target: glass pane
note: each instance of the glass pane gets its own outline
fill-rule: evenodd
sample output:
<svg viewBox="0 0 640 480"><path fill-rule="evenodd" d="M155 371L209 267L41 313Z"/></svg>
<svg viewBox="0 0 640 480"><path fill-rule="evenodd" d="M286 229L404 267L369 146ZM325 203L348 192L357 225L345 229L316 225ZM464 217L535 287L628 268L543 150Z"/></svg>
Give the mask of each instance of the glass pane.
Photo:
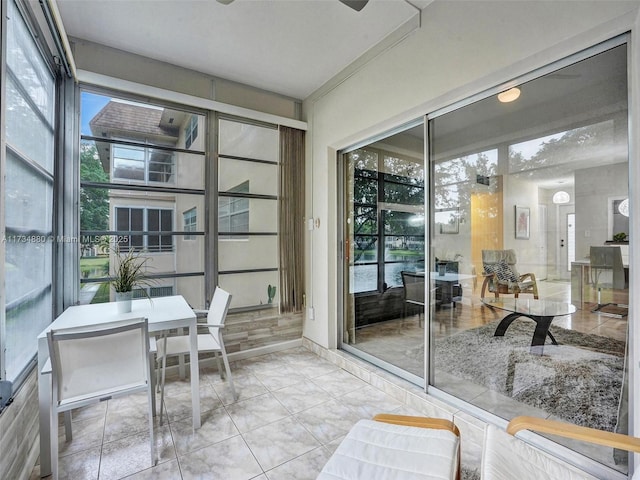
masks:
<svg viewBox="0 0 640 480"><path fill-rule="evenodd" d="M273 268L278 268L278 236L249 236L242 240L228 240L223 237L219 239L218 248L218 267L219 271Z"/></svg>
<svg viewBox="0 0 640 480"><path fill-rule="evenodd" d="M7 379L13 379L18 375L36 353L37 346L36 341L37 336L52 320L51 294L52 262L52 241L41 239L31 242L20 240L14 241L8 236L5 246L5 283L6 305L6 359Z"/></svg>
<svg viewBox="0 0 640 480"><path fill-rule="evenodd" d="M34 111L33 106L23 98L12 78L8 75L7 80L6 133L7 143L29 159L46 169L49 173L53 173L53 153L54 145L53 128L51 124L46 123L38 111Z"/></svg>
<svg viewBox="0 0 640 480"><path fill-rule="evenodd" d="M55 94L55 85L53 77L40 53L38 48L24 22L22 22L14 4L9 2L7 46L7 65L10 71L18 78L23 89L27 92L30 103L34 105L45 123L52 127L54 120ZM47 158L44 166L53 161Z"/></svg>
<svg viewBox="0 0 640 480"><path fill-rule="evenodd" d="M34 294L39 292L50 284L52 268L52 249L53 241L40 237L36 237L29 241L29 237L15 239L10 236L6 238L5 247L6 280L5 291L7 304L10 305Z"/></svg>
<svg viewBox="0 0 640 480"><path fill-rule="evenodd" d="M2 380L15 381L37 353L37 336L53 319L51 287L52 283L52 259L53 245L56 239L52 237L53 193L55 83L54 79L13 1L8 3L6 42L7 73L3 101L6 114L4 124L7 144L6 153L5 188L1 195L6 223L2 238L5 245L4 265L5 313L3 318L4 348Z"/></svg>
<svg viewBox="0 0 640 480"><path fill-rule="evenodd" d="M204 219L204 195L170 194L154 194L153 199L145 202L148 206L130 207L131 203L139 203L139 192L107 189L98 187L86 187L81 189L81 272L84 279L103 278L108 267L109 250L118 244L121 250L126 251L130 246L139 251L149 251L157 255L162 267L161 273L171 272L186 273L204 270L204 235L161 234L161 232L181 232L186 225L180 220L174 223L174 217L181 218L184 212L190 212L189 216L195 223L196 228L185 230L191 232L202 232L202 227L197 231L198 218ZM143 233L131 235L130 231Z"/></svg>
<svg viewBox="0 0 640 480"><path fill-rule="evenodd" d="M224 206L219 211L219 233L240 232L247 232L247 225L249 232L276 233L278 228L277 219L277 201L273 200L232 198L226 197L221 197L220 205Z"/></svg>
<svg viewBox="0 0 640 480"><path fill-rule="evenodd" d="M345 155L345 192L344 219L346 259L343 274L345 281L343 342L356 350L367 354L368 361L373 356L384 366L389 364L401 368L409 378L424 377L424 250L424 151L423 124L418 125L351 152ZM411 290L422 291L420 303L411 302L403 283L403 273L407 271L422 271L421 282Z"/></svg>
<svg viewBox="0 0 640 480"><path fill-rule="evenodd" d="M53 195L52 181L37 174L11 153L7 153L7 172L5 185L6 189L6 198L12 207L5 209L6 226L25 232L34 231L44 234L52 233Z"/></svg>
<svg viewBox="0 0 640 480"><path fill-rule="evenodd" d="M246 185L245 193L277 196L278 192L278 166L275 165L243 161L233 159L219 158L219 190L224 192L235 191L238 185Z"/></svg>
<svg viewBox="0 0 640 480"><path fill-rule="evenodd" d="M198 189L204 189L204 155L181 152L174 152L146 147L137 147L126 145L92 141L84 139L81 143L81 168L80 177L82 182L115 183L138 183L159 186Z"/></svg>
<svg viewBox="0 0 640 480"><path fill-rule="evenodd" d="M239 274L231 274L219 275L219 286L232 294L231 308L254 307L277 305L279 302L278 271L270 272L255 272ZM276 286L275 297L269 302L268 286Z"/></svg>
<svg viewBox="0 0 640 480"><path fill-rule="evenodd" d="M32 359L36 353L35 339L47 326L52 320L52 299L50 287L35 297L21 302L19 306L7 309L6 316L6 371L8 379L15 379Z"/></svg>
<svg viewBox="0 0 640 480"><path fill-rule="evenodd" d="M146 163L145 154L145 149L137 147L112 145L113 163L113 175L114 179L123 180L132 180L145 181L145 167Z"/></svg>
<svg viewBox="0 0 640 480"><path fill-rule="evenodd" d="M219 125L219 154L254 159L265 160L277 162L279 159L279 133L277 129L264 127L227 120L220 120Z"/></svg>
<svg viewBox="0 0 640 480"><path fill-rule="evenodd" d="M608 431L627 431L627 377L625 363L629 318L629 299L628 218L618 210L629 194L627 67L627 48L623 45L518 86L522 96L507 106L493 96L435 118L431 125L434 205L431 210L432 252L429 263L436 302L431 306L431 359L434 370L432 385L507 420L517 415L548 417ZM628 468L626 454L616 458L614 450L563 442L573 449L624 473ZM599 259L615 255L618 261L609 265Z"/></svg>

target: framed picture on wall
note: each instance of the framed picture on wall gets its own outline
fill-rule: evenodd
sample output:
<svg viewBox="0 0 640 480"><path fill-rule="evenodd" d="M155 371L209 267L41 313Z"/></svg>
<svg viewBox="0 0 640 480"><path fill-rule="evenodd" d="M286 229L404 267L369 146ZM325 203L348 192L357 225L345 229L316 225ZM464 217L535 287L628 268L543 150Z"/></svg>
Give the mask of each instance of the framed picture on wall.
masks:
<svg viewBox="0 0 640 480"><path fill-rule="evenodd" d="M527 207L515 206L515 239L530 239L530 209Z"/></svg>

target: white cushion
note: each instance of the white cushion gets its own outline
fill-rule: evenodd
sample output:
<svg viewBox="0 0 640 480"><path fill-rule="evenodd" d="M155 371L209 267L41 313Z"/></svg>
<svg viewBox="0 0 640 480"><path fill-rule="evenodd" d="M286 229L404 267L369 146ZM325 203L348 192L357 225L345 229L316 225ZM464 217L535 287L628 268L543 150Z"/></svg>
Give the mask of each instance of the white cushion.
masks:
<svg viewBox="0 0 640 480"><path fill-rule="evenodd" d="M490 424L486 429L481 471L481 480L597 480L597 478L586 473L557 459Z"/></svg>
<svg viewBox="0 0 640 480"><path fill-rule="evenodd" d="M415 480L439 479L454 480L457 472L459 437L447 430L422 428L390 424L369 420L361 420L352 428L318 476L318 480L391 480L400 479Z"/></svg>
<svg viewBox="0 0 640 480"><path fill-rule="evenodd" d="M167 356L172 356L190 353L190 337L187 335L180 335L178 336L171 336L166 338L166 346ZM205 352L220 351L220 345L217 340L211 334L202 334L197 336L198 352ZM165 344L164 340L157 340L157 349L158 351L157 358L162 358L165 354Z"/></svg>

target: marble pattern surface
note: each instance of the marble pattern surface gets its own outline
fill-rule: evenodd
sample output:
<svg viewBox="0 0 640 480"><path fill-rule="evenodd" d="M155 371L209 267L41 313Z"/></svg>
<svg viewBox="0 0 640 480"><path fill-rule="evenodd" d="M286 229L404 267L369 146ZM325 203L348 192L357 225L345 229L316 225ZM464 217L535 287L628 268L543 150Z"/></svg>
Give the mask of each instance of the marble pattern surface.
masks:
<svg viewBox="0 0 640 480"><path fill-rule="evenodd" d="M189 381L175 377L167 377L163 426L156 417L155 430L158 463L152 466L149 451L148 420L144 396L129 396L73 411L73 442L66 443L63 426L60 438L60 479L155 479L170 480L218 478L228 480L303 480L315 478L346 433L360 418L369 418L376 413L409 413L408 407L390 395L303 347L233 362L231 366L239 398L234 401L225 381L214 368L201 368L200 396L202 412L202 428L192 430ZM35 465L32 480L39 478L39 465Z"/></svg>

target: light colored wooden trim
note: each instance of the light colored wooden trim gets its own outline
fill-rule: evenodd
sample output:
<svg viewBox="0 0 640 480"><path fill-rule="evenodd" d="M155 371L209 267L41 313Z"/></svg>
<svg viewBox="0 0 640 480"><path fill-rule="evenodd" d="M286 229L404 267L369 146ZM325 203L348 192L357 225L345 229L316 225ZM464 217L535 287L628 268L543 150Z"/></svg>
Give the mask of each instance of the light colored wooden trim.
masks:
<svg viewBox="0 0 640 480"><path fill-rule="evenodd" d="M627 435L609 432L581 426L574 425L563 422L527 416L520 416L512 419L509 423L507 429L507 433L513 435L522 430L529 430L537 432L556 435L577 440L640 453L640 438L634 437Z"/></svg>
<svg viewBox="0 0 640 480"><path fill-rule="evenodd" d="M451 421L444 419L428 417L422 417L401 415L389 414L377 414L373 419L380 422L408 426L413 426L423 428L427 428L449 430L459 437L460 433L456 425Z"/></svg>

